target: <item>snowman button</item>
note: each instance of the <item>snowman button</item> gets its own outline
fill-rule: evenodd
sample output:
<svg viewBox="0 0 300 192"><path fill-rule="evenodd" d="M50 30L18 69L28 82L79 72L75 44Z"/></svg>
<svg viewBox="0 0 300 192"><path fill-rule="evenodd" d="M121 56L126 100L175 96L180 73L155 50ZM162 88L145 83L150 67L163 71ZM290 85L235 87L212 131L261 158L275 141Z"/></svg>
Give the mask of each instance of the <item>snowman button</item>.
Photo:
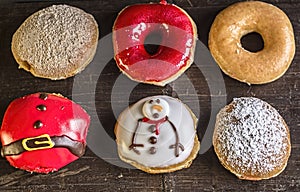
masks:
<svg viewBox="0 0 300 192"><path fill-rule="evenodd" d="M149 142L152 144L156 144L157 142L157 138L153 136L149 138Z"/></svg>
<svg viewBox="0 0 300 192"><path fill-rule="evenodd" d="M151 125L150 127L149 125L149 129L148 127L149 132L153 133L157 130L156 129L155 125Z"/></svg>
<svg viewBox="0 0 300 192"><path fill-rule="evenodd" d="M151 154L155 154L157 150L155 147L151 147L149 150L150 155Z"/></svg>

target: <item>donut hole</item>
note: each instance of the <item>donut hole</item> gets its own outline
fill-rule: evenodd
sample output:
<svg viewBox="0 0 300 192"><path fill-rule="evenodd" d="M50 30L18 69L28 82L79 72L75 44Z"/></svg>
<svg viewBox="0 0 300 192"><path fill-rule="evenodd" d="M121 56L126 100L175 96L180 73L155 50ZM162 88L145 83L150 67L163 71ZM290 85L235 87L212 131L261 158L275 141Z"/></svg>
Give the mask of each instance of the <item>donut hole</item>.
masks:
<svg viewBox="0 0 300 192"><path fill-rule="evenodd" d="M241 40L241 44L244 49L248 51L253 52L253 53L261 51L264 47L264 42L262 37L259 33L255 32L252 32L247 34L243 36L242 36Z"/></svg>
<svg viewBox="0 0 300 192"><path fill-rule="evenodd" d="M154 54L158 53L159 48L162 41L162 34L159 32L152 32L148 34L145 39L144 43L144 47L147 53L151 55L156 55Z"/></svg>

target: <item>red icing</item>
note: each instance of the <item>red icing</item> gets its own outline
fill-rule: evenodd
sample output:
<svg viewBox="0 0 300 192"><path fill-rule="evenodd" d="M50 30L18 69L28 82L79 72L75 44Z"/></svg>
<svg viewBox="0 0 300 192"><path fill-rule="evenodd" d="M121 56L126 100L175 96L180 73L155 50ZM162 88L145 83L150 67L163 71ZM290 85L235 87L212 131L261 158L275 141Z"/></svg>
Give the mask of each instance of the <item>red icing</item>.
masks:
<svg viewBox="0 0 300 192"><path fill-rule="evenodd" d="M174 5L164 3L162 0L160 4L142 4L130 6L126 8L120 13L115 22L113 30L113 39L115 54L115 59L119 68L135 80L145 82L161 82L175 75L181 69L187 65L187 61L191 58L191 47L193 47L195 43L195 32L190 19L184 12ZM153 55L147 53L144 47L144 42L147 36L153 32L158 33L162 36L162 41L157 53Z"/></svg>
<svg viewBox="0 0 300 192"><path fill-rule="evenodd" d="M152 120L146 117L145 116L142 120L142 122L145 122L150 124L154 124L156 128L155 131L156 135L159 135L160 131L159 130L160 123L161 124L167 121L167 117L161 118L163 119L156 120Z"/></svg>
<svg viewBox="0 0 300 192"><path fill-rule="evenodd" d="M65 135L74 140L86 143L85 139L87 134L87 130L90 122L90 117L79 105L66 98L50 94L49 93L45 100L39 98L40 93L29 95L15 100L10 104L5 113L0 133L2 145L7 145L13 142L26 138L36 137L47 133L50 136L60 136ZM52 148L50 149L44 149L33 151L27 151L18 155L6 156L11 165L15 167L30 171L45 173L55 171L75 160L79 158L74 155L66 148ZM40 128L34 128L34 124L39 119L44 125ZM36 108L40 105L46 105L46 110L42 111Z"/></svg>
<svg viewBox="0 0 300 192"><path fill-rule="evenodd" d="M166 5L167 3L167 1L165 0L160 0L160 3Z"/></svg>

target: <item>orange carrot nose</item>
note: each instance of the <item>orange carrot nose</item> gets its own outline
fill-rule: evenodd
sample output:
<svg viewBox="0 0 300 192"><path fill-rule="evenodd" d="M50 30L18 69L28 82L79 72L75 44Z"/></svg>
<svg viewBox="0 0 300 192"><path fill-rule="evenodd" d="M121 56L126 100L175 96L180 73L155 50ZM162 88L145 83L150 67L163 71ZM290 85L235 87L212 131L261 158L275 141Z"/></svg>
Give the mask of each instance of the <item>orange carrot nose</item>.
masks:
<svg viewBox="0 0 300 192"><path fill-rule="evenodd" d="M160 112L163 110L163 107L159 105L154 105L153 104L152 109L154 109Z"/></svg>

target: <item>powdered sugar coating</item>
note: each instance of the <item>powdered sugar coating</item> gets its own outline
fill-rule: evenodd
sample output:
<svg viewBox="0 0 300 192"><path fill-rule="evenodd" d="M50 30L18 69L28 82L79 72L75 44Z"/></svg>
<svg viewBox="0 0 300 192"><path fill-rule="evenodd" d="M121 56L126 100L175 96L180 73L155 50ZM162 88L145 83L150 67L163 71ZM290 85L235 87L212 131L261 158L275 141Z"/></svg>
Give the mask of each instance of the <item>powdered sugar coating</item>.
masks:
<svg viewBox="0 0 300 192"><path fill-rule="evenodd" d="M61 79L73 75L81 70L87 65L86 61L93 56L92 49L97 45L98 35L98 26L93 16L78 8L66 5L54 5L36 12L27 19L23 23L16 32L13 37L12 46L12 50L17 61L28 63L20 66L26 70L32 71L35 75L52 79Z"/></svg>
<svg viewBox="0 0 300 192"><path fill-rule="evenodd" d="M275 109L267 103L257 98L249 97L243 97L241 98L235 98L231 104L225 107L218 113L214 136L214 144L215 150L220 160L225 167L234 172L237 176L242 177L244 174L247 177L259 177L263 178L280 171L286 166L287 158L290 153L289 131L283 119Z"/></svg>

